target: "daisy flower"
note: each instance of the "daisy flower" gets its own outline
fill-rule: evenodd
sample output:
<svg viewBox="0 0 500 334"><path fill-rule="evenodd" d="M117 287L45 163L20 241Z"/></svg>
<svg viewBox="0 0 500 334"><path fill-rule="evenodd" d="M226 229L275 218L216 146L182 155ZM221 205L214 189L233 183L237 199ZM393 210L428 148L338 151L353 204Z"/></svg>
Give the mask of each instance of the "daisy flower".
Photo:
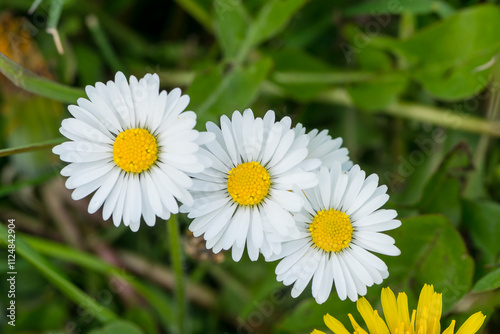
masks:
<svg viewBox="0 0 500 334"><path fill-rule="evenodd" d="M312 129L307 135L309 139L308 149L309 153L307 158L316 158L321 160L322 166L331 167L336 162L341 163L343 171L347 171L353 166L353 162L349 158L349 152L347 148L342 147L343 140L340 136L334 139L328 134L328 130L319 131L318 129ZM300 123L294 128L296 135L302 135L306 133L306 128Z"/></svg>
<svg viewBox="0 0 500 334"><path fill-rule="evenodd" d="M204 145L201 150L212 162L212 167L194 175L193 191L194 195L194 204L181 207L182 211L189 213L188 217L194 219L189 227L195 236L204 235L208 249L212 249L215 253L232 248L232 256L235 261L239 261L246 246L251 260L257 260L260 251L265 257L280 252L281 242L299 233L291 213L301 211L303 202L300 196L290 191L294 185L304 188L310 188L317 184L316 174L309 171L316 169L320 164L319 159L306 159L308 152L307 146L309 140L306 135L297 135L291 128L291 119L285 116L280 122L275 122L275 113L269 110L263 118L255 118L251 109L246 109L243 114L236 110L230 119L226 116L221 116L221 128L209 121L206 126L208 132L214 134L217 139Z"/></svg>
<svg viewBox="0 0 500 334"><path fill-rule="evenodd" d="M53 148L53 152L59 155L62 161L71 163L61 170L61 175L68 177L66 187L73 190L72 197L75 201L94 193L88 208L89 213L94 213L103 205L103 220L109 219L112 215L115 226L120 225L121 221L133 231L138 231L142 215L147 225L153 226L157 216L163 219L168 219L171 213L178 213L179 208L176 199L186 204L193 204L193 198L187 189L193 184L187 173L201 172L208 161L204 161L198 154L199 144L211 139L209 134L201 134L195 130L196 116L192 111L183 112L189 102L189 97L176 88L169 93L165 91L159 92L159 76L148 74L140 80L131 75L129 83L123 73L118 72L115 77L115 81L109 81L105 84L99 82L94 86L86 86L86 92L89 99L79 98L76 105L71 105L67 108L74 118L63 119L60 132L70 140Z"/></svg>
<svg viewBox="0 0 500 334"><path fill-rule="evenodd" d="M295 187L294 192L303 198L304 206L300 213L293 215L300 230L300 236L283 244L281 254L274 255L267 260L271 261L281 259L276 269L277 279L287 285L295 284L291 292L293 297L299 296L312 279L312 294L319 304L326 302L334 283L338 295L343 301L347 296L354 302L361 295L366 294L368 286L381 283L388 275L387 267L383 261L368 251L395 256L400 254L393 238L379 232L390 230L400 226L400 221L394 219L397 214L395 210L382 210L378 209L388 200L387 186L378 186L378 177L374 173L365 179L365 172L360 170L358 165L353 166L348 172L342 172L340 163L336 162L330 170L322 166L318 175L318 186L311 189L301 190Z"/></svg>
<svg viewBox="0 0 500 334"><path fill-rule="evenodd" d="M408 308L408 299L406 293L399 293L397 299L390 288L386 288L382 289L381 298L383 311L385 318L385 322L371 306L369 302L364 298L357 300L357 308L365 322L368 329L368 332L359 326L351 314L348 314L355 333L360 334L374 334L378 333L395 334L403 333L408 334L437 334L441 333L440 319L442 311L442 294L434 292L433 286L425 284L422 290L419 299L417 309L413 311L410 319ZM469 317L455 334L474 334L480 329L486 317L481 312L477 312ZM336 334L351 334L341 322L328 314L324 316L324 321L327 327ZM454 334L455 320L452 321L448 328L442 332L442 334ZM326 334L323 332L315 329L311 334Z"/></svg>

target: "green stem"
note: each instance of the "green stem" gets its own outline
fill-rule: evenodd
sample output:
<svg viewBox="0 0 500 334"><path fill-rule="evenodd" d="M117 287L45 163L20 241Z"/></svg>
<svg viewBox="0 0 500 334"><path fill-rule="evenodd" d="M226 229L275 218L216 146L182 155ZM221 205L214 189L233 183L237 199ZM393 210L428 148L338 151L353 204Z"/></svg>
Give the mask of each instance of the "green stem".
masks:
<svg viewBox="0 0 500 334"><path fill-rule="evenodd" d="M29 92L65 103L75 103L77 99L85 95L83 89L66 86L37 75L13 61L0 52L0 73L4 74L14 85Z"/></svg>
<svg viewBox="0 0 500 334"><path fill-rule="evenodd" d="M42 150L54 147L56 145L61 143L67 139L63 138L56 138L50 140L39 143L22 146L14 148L12 148L0 149L0 157L8 156L16 154L22 153L39 150Z"/></svg>
<svg viewBox="0 0 500 334"><path fill-rule="evenodd" d="M18 254L40 271L41 274L64 294L70 299L91 314L102 323L108 323L119 318L110 310L100 305L92 298L82 291L72 283L49 262L26 243L18 233L15 240L15 249L17 254ZM8 231L3 222L0 226L0 243L6 245L8 244Z"/></svg>
<svg viewBox="0 0 500 334"><path fill-rule="evenodd" d="M178 321L179 333L183 334L186 333L186 299L184 281L183 263L182 258L180 239L180 232L176 215L172 215L170 219L167 221L170 246L171 261L175 275L176 283L176 294L178 313L177 317Z"/></svg>
<svg viewBox="0 0 500 334"><path fill-rule="evenodd" d="M381 77L381 75L374 72L354 71L339 71L335 72L275 72L272 76L275 82L286 84L306 84L319 83L338 84L356 82L362 82Z"/></svg>
<svg viewBox="0 0 500 334"><path fill-rule="evenodd" d="M382 110L378 111L381 113L432 124L462 131L489 135L495 137L500 137L500 122L489 122L477 117L459 113L452 110L418 104L414 103L398 101L393 103ZM323 102L349 106L353 106L353 102L345 89L336 88L324 92L318 95L316 100Z"/></svg>

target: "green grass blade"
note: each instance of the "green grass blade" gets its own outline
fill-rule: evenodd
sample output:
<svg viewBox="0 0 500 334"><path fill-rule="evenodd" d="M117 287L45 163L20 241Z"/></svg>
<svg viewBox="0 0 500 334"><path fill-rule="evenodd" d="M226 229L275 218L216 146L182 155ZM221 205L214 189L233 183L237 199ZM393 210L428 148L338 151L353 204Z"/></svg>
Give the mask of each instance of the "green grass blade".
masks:
<svg viewBox="0 0 500 334"><path fill-rule="evenodd" d="M43 142L12 148L10 148L0 149L0 157L10 156L11 155L28 152L33 151L46 149L54 147L56 145L61 143L67 139L63 138L56 138L54 139L48 140Z"/></svg>
<svg viewBox="0 0 500 334"><path fill-rule="evenodd" d="M37 75L13 61L2 53L0 51L0 73L4 74L10 81L18 87L32 93L65 103L75 103L78 98L85 96L83 89L66 86Z"/></svg>
<svg viewBox="0 0 500 334"><path fill-rule="evenodd" d="M116 267L94 256L74 249L62 244L31 236L24 235L23 237L30 246L37 251L45 255L63 260L83 267L101 274L112 276L125 281L131 285L137 292L143 296L158 313L161 321L166 331L171 331L172 327L175 322L174 312L172 306L159 295L155 291L151 290L148 286L134 279L131 275Z"/></svg>
<svg viewBox="0 0 500 334"><path fill-rule="evenodd" d="M93 299L82 291L72 283L49 262L24 241L20 234L17 232L15 242L16 248L16 252L27 261L40 271L47 279L50 282L69 298L95 316L100 321L103 323L107 323L117 319L118 317L110 310L101 306ZM0 224L0 243L7 245L8 233L7 227L3 224Z"/></svg>

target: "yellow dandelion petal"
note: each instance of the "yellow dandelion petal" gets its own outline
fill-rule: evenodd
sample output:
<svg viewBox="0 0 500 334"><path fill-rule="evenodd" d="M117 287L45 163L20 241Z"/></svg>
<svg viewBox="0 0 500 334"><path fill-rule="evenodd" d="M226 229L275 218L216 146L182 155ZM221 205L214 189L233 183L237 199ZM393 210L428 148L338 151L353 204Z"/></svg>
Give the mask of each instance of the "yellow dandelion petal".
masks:
<svg viewBox="0 0 500 334"><path fill-rule="evenodd" d="M403 323L405 328L401 328L402 332L400 333L404 333L410 329L410 319L408 305L408 298L406 294L404 293L399 293L398 296L397 300L398 310L398 319L400 324Z"/></svg>
<svg viewBox="0 0 500 334"><path fill-rule="evenodd" d="M389 330L386 324L382 318L378 315L378 311L376 309L374 312L375 319L379 333L388 334L390 334Z"/></svg>
<svg viewBox="0 0 500 334"><path fill-rule="evenodd" d="M455 321L456 320L452 320L451 324L450 325L442 334L452 334L454 333Z"/></svg>
<svg viewBox="0 0 500 334"><path fill-rule="evenodd" d="M483 312L477 312L468 318L464 324L459 329L456 334L474 334L479 330L483 323L486 317L486 316L481 313Z"/></svg>
<svg viewBox="0 0 500 334"><path fill-rule="evenodd" d="M417 311L415 310L413 310L410 323L409 328L409 330L412 332L410 333L415 333L415 327L416 315Z"/></svg>
<svg viewBox="0 0 500 334"><path fill-rule="evenodd" d="M325 332L314 329L311 333L312 334L327 334Z"/></svg>
<svg viewBox="0 0 500 334"><path fill-rule="evenodd" d="M428 334L439 334L441 329L440 322L441 317L442 313L442 293L433 292L432 298L429 310L428 320L427 322Z"/></svg>
<svg viewBox="0 0 500 334"><path fill-rule="evenodd" d="M348 314L350 320L353 327L355 331L354 333L357 334L368 334L355 320L353 316L350 314Z"/></svg>
<svg viewBox="0 0 500 334"><path fill-rule="evenodd" d="M368 331L364 330L355 320L351 314L348 315L354 330L353 334L440 334L441 330L440 322L442 313L442 294L435 292L433 286L425 284L422 290L419 299L417 309L413 309L411 317L409 317L408 300L406 293L399 293L396 301L394 293L390 288L383 288L381 294L381 301L384 312L385 321L380 317L378 313L364 297L357 300L357 308L364 320ZM477 312L468 318L466 322L462 325L456 334L475 334L483 324L486 317L483 313ZM339 321L327 314L324 318L326 325L336 334L350 334ZM455 322L454 319L447 329L441 334L454 334ZM312 332L318 334L323 332Z"/></svg>
<svg viewBox="0 0 500 334"><path fill-rule="evenodd" d="M430 308L432 300L432 296L434 292L433 286L425 284L420 294L418 302L416 317L416 326L417 330L421 328L423 322L427 322L428 315L428 311ZM424 313L424 309L426 310Z"/></svg>
<svg viewBox="0 0 500 334"><path fill-rule="evenodd" d="M327 313L324 317L324 321L327 327L336 334L350 334L349 332L340 321L328 314Z"/></svg>
<svg viewBox="0 0 500 334"><path fill-rule="evenodd" d="M374 311L372 307L368 301L364 297L357 300L357 308L359 312L363 318L369 330L370 334L390 334L384 322L382 327L378 321L379 317L377 311Z"/></svg>
<svg viewBox="0 0 500 334"><path fill-rule="evenodd" d="M396 329L399 325L401 321L398 317L398 306L396 298L392 290L388 287L382 289L381 298L382 305L384 316L391 333L395 333Z"/></svg>

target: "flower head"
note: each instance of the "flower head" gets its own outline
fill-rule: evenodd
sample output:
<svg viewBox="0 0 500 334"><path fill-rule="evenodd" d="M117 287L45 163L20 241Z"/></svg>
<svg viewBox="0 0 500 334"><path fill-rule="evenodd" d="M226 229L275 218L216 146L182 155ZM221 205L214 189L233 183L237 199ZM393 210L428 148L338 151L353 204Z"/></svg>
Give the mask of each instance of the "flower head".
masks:
<svg viewBox="0 0 500 334"><path fill-rule="evenodd" d="M390 288L383 288L381 296L382 305L385 321L379 316L377 311L373 309L366 299L362 298L357 301L357 308L366 324L368 332L362 329L350 313L349 317L354 330L354 334L374 334L378 333L391 334L441 334L440 322L442 309L442 294L435 292L433 286L425 284L422 290L419 299L417 309L414 309L410 318L408 307L408 301L406 293L399 293L397 299ZM485 317L481 312L477 312L468 318L466 321L455 334L475 334L483 324ZM324 318L325 325L336 334L348 334L350 333L340 321L327 314ZM442 334L454 334L455 320L453 320L447 329L442 332ZM323 332L315 329L312 334L326 334Z"/></svg>
<svg viewBox="0 0 500 334"><path fill-rule="evenodd" d="M193 175L194 204L184 206L180 209L189 213L188 217L194 219L189 227L195 236L203 235L207 242L207 247L217 253L222 250L232 249L233 260L239 261L246 246L250 258L255 261L261 251L265 257L281 251L281 242L299 233L291 213L301 211L303 202L300 196L289 191L296 185L306 189L317 184L316 173L308 172L320 166L319 159L307 159L308 151L307 147L309 139L306 135L298 135L290 128L291 120L287 117L276 123L274 111L268 111L264 118L255 118L251 110L247 109L242 115L238 110L234 112L231 119L222 115L220 128L212 122L207 122L207 130L215 135L216 140L204 145L201 150L212 162L212 167Z"/></svg>
<svg viewBox="0 0 500 334"><path fill-rule="evenodd" d="M68 177L66 187L73 190L72 199L79 200L95 192L89 204L88 211L93 214L103 205L103 218L107 221L112 215L114 224L118 226L122 222L134 231L139 230L141 215L148 226L154 226L157 216L166 219L179 211L176 199L187 204L193 204L193 198L187 189L193 184L187 172L201 172L209 162L198 155L199 144L211 139L211 134L201 134L195 130L196 116L194 112L184 110L189 102L189 97L176 88L169 93L163 91L159 94L159 76L148 74L138 81L133 75L128 83L123 73L118 72L115 77L115 81L109 81L105 84L99 82L94 86L86 86L86 92L89 99L80 98L77 105L70 105L68 108L73 117L63 120L60 132L70 140L54 147L53 152L70 164L61 170L61 174Z"/></svg>
<svg viewBox="0 0 500 334"><path fill-rule="evenodd" d="M343 172L341 164L336 161L331 169L322 166L318 174L318 185L314 188L303 190L297 188L293 191L304 199L304 208L293 216L300 229L300 234L297 238L284 242L281 254L271 256L268 260L281 260L276 269L277 279L287 285L293 284L292 297L298 297L312 279L312 294L318 303L324 303L329 296L334 282L338 296L343 300L349 297L353 302L361 295L366 294L368 286L379 284L388 276L388 269L384 262L368 251L394 256L401 254L393 238L380 232L400 227L400 221L394 219L397 215L396 211L379 209L388 199L387 186L378 186L378 178L374 173L365 179L365 173L356 164L347 172Z"/></svg>

